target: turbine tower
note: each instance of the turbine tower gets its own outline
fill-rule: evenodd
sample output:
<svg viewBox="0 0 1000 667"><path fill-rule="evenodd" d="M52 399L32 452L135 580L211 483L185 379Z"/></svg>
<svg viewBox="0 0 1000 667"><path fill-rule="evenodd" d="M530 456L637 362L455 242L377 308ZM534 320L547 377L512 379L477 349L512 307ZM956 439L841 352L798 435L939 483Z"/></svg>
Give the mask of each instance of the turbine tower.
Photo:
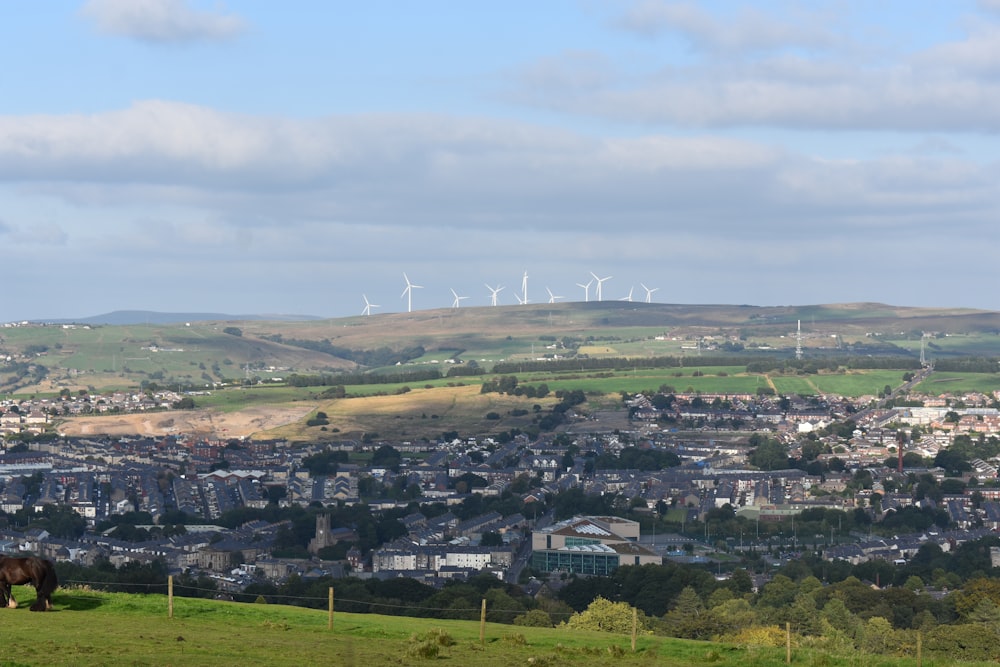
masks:
<svg viewBox="0 0 1000 667"><path fill-rule="evenodd" d="M803 354L802 345L801 324L801 320L797 320L796 344L795 353L795 359L801 359Z"/></svg>
<svg viewBox="0 0 1000 667"><path fill-rule="evenodd" d="M504 287L499 285L495 288L491 287L487 284L485 285L491 293L491 306L497 306L497 295Z"/></svg>
<svg viewBox="0 0 1000 667"><path fill-rule="evenodd" d="M554 295L552 291L546 286L546 290L549 296L549 301L547 302L551 304L556 302L556 300L566 298L562 296Z"/></svg>
<svg viewBox="0 0 1000 667"><path fill-rule="evenodd" d="M646 286L642 283L640 283L641 287L646 291L645 303L651 303L651 297L653 293L659 290L659 288L650 288Z"/></svg>
<svg viewBox="0 0 1000 667"><path fill-rule="evenodd" d="M454 297L452 304L452 308L460 308L460 301L469 298L468 296L459 296L457 292L452 288L451 291Z"/></svg>
<svg viewBox="0 0 1000 667"><path fill-rule="evenodd" d="M518 302L522 305L528 304L527 286L528 282L528 274L525 269L522 279L522 295Z"/></svg>
<svg viewBox="0 0 1000 667"><path fill-rule="evenodd" d="M589 289L593 282L593 278L592 280L585 284L579 283L575 284L579 287L583 288L585 292L585 302L589 302Z"/></svg>
<svg viewBox="0 0 1000 667"><path fill-rule="evenodd" d="M595 273L591 272L593 279L597 281L596 291L596 295L597 301L603 301L602 290L602 286L604 282L612 278L614 276L608 276L604 278L599 278Z"/></svg>
<svg viewBox="0 0 1000 667"><path fill-rule="evenodd" d="M380 307L379 305L370 303L365 294L363 294L363 298L365 305L365 307L362 312L362 316L370 316L372 308L376 308Z"/></svg>
<svg viewBox="0 0 1000 667"><path fill-rule="evenodd" d="M405 296L407 299L408 308L407 312L412 312L412 290L415 289L421 288L424 286L417 285L410 282L407 276L404 271L404 279L406 283L406 287L401 295L401 298Z"/></svg>

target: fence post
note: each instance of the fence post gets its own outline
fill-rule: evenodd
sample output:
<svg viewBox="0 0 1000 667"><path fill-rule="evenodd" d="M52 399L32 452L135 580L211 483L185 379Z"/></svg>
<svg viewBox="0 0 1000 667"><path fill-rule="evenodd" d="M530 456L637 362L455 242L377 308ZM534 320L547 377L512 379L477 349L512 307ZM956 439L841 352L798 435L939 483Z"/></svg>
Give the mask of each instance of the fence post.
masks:
<svg viewBox="0 0 1000 667"><path fill-rule="evenodd" d="M791 641L790 622L786 622L786 664L791 664Z"/></svg>
<svg viewBox="0 0 1000 667"><path fill-rule="evenodd" d="M331 585L328 592L329 593L328 598L328 629L333 629L334 613L334 589Z"/></svg>
<svg viewBox="0 0 1000 667"><path fill-rule="evenodd" d="M173 576L169 574L168 579L168 618L173 618L173 588L174 590L173 581Z"/></svg>
<svg viewBox="0 0 1000 667"><path fill-rule="evenodd" d="M485 640L486 607L486 600L484 597L482 600L481 610L480 639L481 646L484 646Z"/></svg>
<svg viewBox="0 0 1000 667"><path fill-rule="evenodd" d="M633 607L633 621L632 626L631 645L631 649L633 653L636 651L637 629L638 625L638 609L635 607Z"/></svg>

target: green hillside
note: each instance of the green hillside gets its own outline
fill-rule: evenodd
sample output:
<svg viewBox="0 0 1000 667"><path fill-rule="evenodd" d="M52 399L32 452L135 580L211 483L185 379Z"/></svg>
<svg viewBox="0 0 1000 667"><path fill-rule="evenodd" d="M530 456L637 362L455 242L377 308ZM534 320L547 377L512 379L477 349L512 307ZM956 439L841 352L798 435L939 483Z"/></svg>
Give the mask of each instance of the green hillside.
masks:
<svg viewBox="0 0 1000 667"><path fill-rule="evenodd" d="M0 665L258 665L299 667L312 664L381 666L436 664L493 667L497 665L654 665L667 667L697 665L785 665L785 647L735 646L646 635L639 637L633 654L630 636L559 628L549 629L487 623L481 644L479 622L361 614L335 613L331 630L327 611L279 605L234 603L175 597L173 618L169 618L167 596L96 592L83 589L60 589L54 596L54 612L34 614L25 608L33 598L33 589L14 589L23 607L3 610ZM917 664L914 657L907 659L850 653L838 654L795 646L792 650L792 664L840 666L896 666ZM956 664L945 657L923 656L923 666Z"/></svg>
<svg viewBox="0 0 1000 667"><path fill-rule="evenodd" d="M895 354L919 357L922 343L929 358L1000 355L1000 313L954 309L901 308L879 304L854 304L790 307L649 304L624 301L446 309L311 321L209 321L174 324L92 325L53 324L6 327L0 331L0 393L57 393L61 391L128 389L149 382L197 387L252 378L266 380L298 373L339 372L356 369L361 360L387 358L370 352L377 350L424 350L422 355L405 358L410 364L444 365L451 360L474 362L487 368L499 361L515 361L575 354L577 346L593 357L610 356L631 358L731 353L735 349L751 354L792 355L798 342L807 356Z"/></svg>

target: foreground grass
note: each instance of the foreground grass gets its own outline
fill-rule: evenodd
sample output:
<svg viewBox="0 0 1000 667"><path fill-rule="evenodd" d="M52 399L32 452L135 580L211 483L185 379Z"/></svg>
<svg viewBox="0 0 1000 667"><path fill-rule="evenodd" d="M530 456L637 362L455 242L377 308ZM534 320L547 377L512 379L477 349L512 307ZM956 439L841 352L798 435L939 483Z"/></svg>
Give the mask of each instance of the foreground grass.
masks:
<svg viewBox="0 0 1000 667"><path fill-rule="evenodd" d="M326 611L278 605L232 603L183 598L174 599L174 617L169 619L165 595L116 594L61 589L54 595L54 612L34 614L25 608L33 599L33 589L14 589L23 606L13 610L0 610L0 665L238 665L299 666L315 664L380 666L384 665L447 664L468 667L507 665L652 665L670 667L685 665L751 665L764 667L785 664L785 649L742 647L642 635L633 654L628 636L562 629L527 628L487 623L484 641L480 643L480 623L360 614L336 613L331 630ZM917 660L888 658L858 654L836 655L795 648L791 664L864 667L915 665ZM441 630L455 643L440 646L437 656L422 657L415 652L422 640ZM923 666L955 664L923 658Z"/></svg>

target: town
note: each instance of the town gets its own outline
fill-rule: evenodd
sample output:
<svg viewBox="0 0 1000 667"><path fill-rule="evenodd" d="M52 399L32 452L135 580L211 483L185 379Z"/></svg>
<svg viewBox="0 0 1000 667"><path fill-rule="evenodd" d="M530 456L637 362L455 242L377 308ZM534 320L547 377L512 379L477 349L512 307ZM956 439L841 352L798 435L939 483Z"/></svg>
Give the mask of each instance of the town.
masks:
<svg viewBox="0 0 1000 667"><path fill-rule="evenodd" d="M65 393L56 398L7 400L0 420L7 446L0 459L3 521L0 550L31 553L82 566L165 563L168 572L207 582L221 595L237 593L256 583L309 577L412 578L433 586L486 573L513 584L571 575L609 574L622 565L674 562L702 563L725 578L748 552L778 566L787 555L810 550L831 561L904 563L927 543L945 550L1000 529L1000 487L997 483L1000 419L996 396L977 393L947 396L895 395L906 407L886 405L883 395L856 398L671 393L625 395L615 418L574 413L570 429L529 439L524 433L500 438L472 434L424 442L344 441L293 445L279 440L166 437L67 437L54 432L49 423L59 415L107 411L171 410L186 398L180 393L115 392L105 396ZM768 581L768 567L753 572L756 587ZM294 519L279 513L299 509Z"/></svg>

